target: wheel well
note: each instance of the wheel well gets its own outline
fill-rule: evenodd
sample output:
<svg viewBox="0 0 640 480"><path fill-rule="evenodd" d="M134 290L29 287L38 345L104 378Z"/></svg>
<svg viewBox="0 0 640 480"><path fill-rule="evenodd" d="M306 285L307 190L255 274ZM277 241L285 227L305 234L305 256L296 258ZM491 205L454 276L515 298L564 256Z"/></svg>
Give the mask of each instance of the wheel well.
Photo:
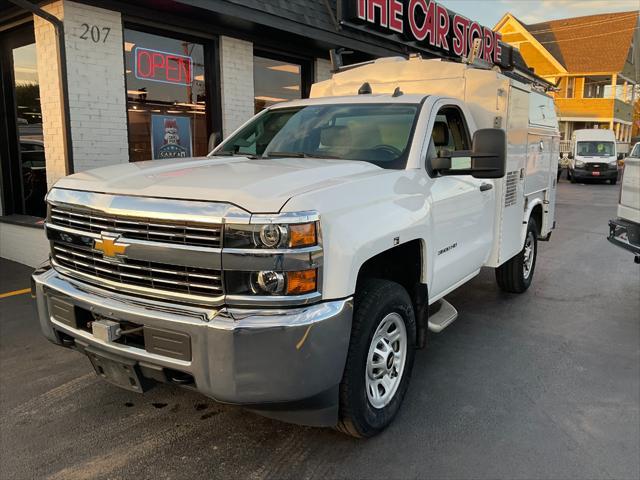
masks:
<svg viewBox="0 0 640 480"><path fill-rule="evenodd" d="M421 260L422 254L419 240L414 240L385 251L367 260L362 266L358 274L358 283L365 278L377 278L391 280L402 285L410 294L414 288L416 284L420 282L421 270L422 269Z"/></svg>
<svg viewBox="0 0 640 480"><path fill-rule="evenodd" d="M539 236L542 230L543 215L543 211L542 206L539 204L533 207L531 214L531 218L533 218L536 222L537 228L537 232L538 236Z"/></svg>
<svg viewBox="0 0 640 480"><path fill-rule="evenodd" d="M422 248L420 240L413 240L380 253L366 261L362 266L358 274L356 289L362 280L369 278L378 278L393 281L403 286L411 297L416 318L417 330L417 341L418 347L423 347L425 343L427 326L428 293L426 285L421 283L422 262Z"/></svg>

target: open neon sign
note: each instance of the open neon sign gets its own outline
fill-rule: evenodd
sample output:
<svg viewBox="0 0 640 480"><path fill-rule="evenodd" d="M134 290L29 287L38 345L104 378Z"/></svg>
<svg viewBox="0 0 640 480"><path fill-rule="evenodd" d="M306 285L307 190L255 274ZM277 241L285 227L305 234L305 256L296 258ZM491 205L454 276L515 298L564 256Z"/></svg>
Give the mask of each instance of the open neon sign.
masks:
<svg viewBox="0 0 640 480"><path fill-rule="evenodd" d="M152 81L180 85L191 85L193 77L192 68L193 63L191 57L168 52L164 52L145 48L137 47L134 49L135 65L135 77L142 80Z"/></svg>

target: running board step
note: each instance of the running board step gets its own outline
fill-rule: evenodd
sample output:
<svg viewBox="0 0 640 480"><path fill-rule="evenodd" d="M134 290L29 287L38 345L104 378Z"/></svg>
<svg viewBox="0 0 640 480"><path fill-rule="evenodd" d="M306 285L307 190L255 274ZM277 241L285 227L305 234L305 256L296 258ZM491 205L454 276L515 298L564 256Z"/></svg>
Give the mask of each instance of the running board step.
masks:
<svg viewBox="0 0 640 480"><path fill-rule="evenodd" d="M443 299L438 301L440 308L434 313L429 316L428 323L428 329L433 332L438 333L455 321L458 315L457 311L450 303Z"/></svg>

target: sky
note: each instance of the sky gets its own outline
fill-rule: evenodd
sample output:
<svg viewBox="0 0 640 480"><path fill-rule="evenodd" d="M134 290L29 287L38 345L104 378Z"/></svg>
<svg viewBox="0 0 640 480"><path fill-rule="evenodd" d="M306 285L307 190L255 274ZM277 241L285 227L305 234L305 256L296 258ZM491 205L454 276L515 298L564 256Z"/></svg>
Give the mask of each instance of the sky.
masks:
<svg viewBox="0 0 640 480"><path fill-rule="evenodd" d="M534 23L549 20L613 12L640 10L640 0L439 0L439 2L451 10L461 14L486 26L493 27L506 12L510 12L525 23Z"/></svg>

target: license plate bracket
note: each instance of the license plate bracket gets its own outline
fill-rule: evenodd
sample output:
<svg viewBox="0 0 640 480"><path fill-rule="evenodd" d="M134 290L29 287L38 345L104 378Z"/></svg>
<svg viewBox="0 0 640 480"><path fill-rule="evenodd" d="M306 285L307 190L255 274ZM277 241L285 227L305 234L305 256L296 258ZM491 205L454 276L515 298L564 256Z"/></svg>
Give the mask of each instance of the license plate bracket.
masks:
<svg viewBox="0 0 640 480"><path fill-rule="evenodd" d="M136 361L118 357L99 351L90 347L85 349L85 352L92 364L98 376L115 385L125 389L139 393L142 393L149 388L149 382L141 374Z"/></svg>
<svg viewBox="0 0 640 480"><path fill-rule="evenodd" d="M593 171L592 174L594 176L600 176L601 172L599 171Z"/></svg>

